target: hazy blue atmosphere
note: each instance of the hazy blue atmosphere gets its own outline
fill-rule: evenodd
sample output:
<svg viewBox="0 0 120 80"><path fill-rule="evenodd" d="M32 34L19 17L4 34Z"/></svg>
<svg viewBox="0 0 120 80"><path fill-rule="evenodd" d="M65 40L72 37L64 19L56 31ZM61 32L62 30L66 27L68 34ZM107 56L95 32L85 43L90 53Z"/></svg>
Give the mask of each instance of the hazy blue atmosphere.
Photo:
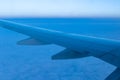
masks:
<svg viewBox="0 0 120 80"><path fill-rule="evenodd" d="M68 60L56 60L58 61L51 60L51 56L62 51L64 48L54 44L49 45L37 46L21 46L16 44L18 40L19 41L23 39L28 38L29 37L15 32L0 28L0 80L104 80L116 67L100 60L94 57L89 57L80 59ZM50 29L80 34L98 37L108 38L113 39L120 40L119 33L120 35L120 19L106 18L107 19L97 18L49 18L23 18L19 19L9 19L9 20L29 25L37 26Z"/></svg>
<svg viewBox="0 0 120 80"><path fill-rule="evenodd" d="M0 17L17 17L15 16L20 17L120 17L120 0L0 0Z"/></svg>

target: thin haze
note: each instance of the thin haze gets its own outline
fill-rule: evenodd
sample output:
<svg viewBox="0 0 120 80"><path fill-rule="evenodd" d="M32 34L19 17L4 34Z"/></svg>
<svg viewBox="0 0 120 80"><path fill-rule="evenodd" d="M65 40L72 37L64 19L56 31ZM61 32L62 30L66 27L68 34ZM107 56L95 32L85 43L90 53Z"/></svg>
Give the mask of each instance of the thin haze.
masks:
<svg viewBox="0 0 120 80"><path fill-rule="evenodd" d="M120 17L120 0L0 0L0 17Z"/></svg>

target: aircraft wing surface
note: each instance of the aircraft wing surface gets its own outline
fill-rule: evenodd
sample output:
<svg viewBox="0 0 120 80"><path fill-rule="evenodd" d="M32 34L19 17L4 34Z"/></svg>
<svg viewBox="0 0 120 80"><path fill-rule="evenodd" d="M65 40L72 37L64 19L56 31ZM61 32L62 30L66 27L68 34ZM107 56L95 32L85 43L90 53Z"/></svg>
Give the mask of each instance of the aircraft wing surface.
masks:
<svg viewBox="0 0 120 80"><path fill-rule="evenodd" d="M66 48L65 50L61 52L61 54L54 55L52 58L55 59L64 59L84 57L89 56L93 56L101 58L109 62L109 60L106 60L106 57L110 58L110 55L115 55L112 53L116 53L116 56L120 57L119 52L120 45L120 41L118 41L107 39L98 38L89 36L81 35L79 35L68 33L52 30L50 30L38 27L26 25L10 21L4 20L0 20L0 27L7 28L7 29L21 33L25 35L28 35L30 38L23 40L19 41L18 44L21 45L39 45L52 44L56 44L62 46Z"/></svg>
<svg viewBox="0 0 120 80"><path fill-rule="evenodd" d="M56 60L57 59L68 59L81 58L89 56L94 56L105 61L118 67L113 74L110 75L107 80L113 80L115 76L116 79L114 80L116 80L120 79L120 61L120 41L107 39L92 37L91 36L79 35L68 33L57 31L45 29L38 27L31 26L22 24L9 21L5 20L0 20L0 27L6 28L10 30L18 32L29 36L30 38L23 40L18 42L19 45L39 45L52 44L56 44L62 46L66 48L65 50L57 54L52 56L52 59Z"/></svg>

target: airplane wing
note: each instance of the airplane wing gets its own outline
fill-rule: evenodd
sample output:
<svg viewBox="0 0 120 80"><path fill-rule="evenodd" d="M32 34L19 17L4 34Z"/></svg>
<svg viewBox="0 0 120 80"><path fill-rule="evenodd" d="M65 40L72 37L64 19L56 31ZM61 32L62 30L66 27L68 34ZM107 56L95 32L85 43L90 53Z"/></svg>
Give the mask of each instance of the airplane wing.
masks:
<svg viewBox="0 0 120 80"><path fill-rule="evenodd" d="M68 59L81 58L89 56L94 56L103 60L120 68L120 41L113 40L100 38L93 37L89 36L81 35L71 34L58 31L51 30L45 29L38 27L31 26L22 24L9 21L5 20L0 20L0 27L6 28L10 30L14 31L30 36L31 38L26 39L19 42L18 43L18 44L23 45L37 45L52 44L56 44L62 46L66 48L65 50L57 54L52 56L52 59ZM120 73L120 71L117 69L114 73L112 77L115 75L117 76L117 78L119 77Z"/></svg>
<svg viewBox="0 0 120 80"><path fill-rule="evenodd" d="M52 55L52 59L65 59L80 58L88 56L93 56L98 57L104 60L106 59L106 57L110 57L107 55L113 55L115 54L112 54L113 53L116 51L118 51L120 47L120 41L116 41L107 39L97 38L88 36L72 34L62 32L58 31L51 30L45 29L38 27L31 26L18 23L10 21L4 20L0 20L0 27L6 28L10 30L18 32L23 34L26 35L30 36L30 38L23 40L19 41L18 44L21 45L39 45L52 44L56 44L61 46L66 47L66 49L58 54L57 54L53 56ZM119 56L120 56L117 52L116 53L116 55ZM110 53L111 51L111 54L107 54ZM110 62L107 60L106 60L106 61ZM105 59L104 58L105 56Z"/></svg>

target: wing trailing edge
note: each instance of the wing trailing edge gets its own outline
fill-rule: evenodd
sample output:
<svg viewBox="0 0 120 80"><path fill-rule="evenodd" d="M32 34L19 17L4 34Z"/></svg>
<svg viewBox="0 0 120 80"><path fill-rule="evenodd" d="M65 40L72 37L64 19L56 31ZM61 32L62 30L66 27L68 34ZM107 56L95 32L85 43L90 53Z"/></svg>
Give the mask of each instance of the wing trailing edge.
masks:
<svg viewBox="0 0 120 80"><path fill-rule="evenodd" d="M86 52L80 53L72 50L66 49L65 50L59 53L52 56L52 59L55 60L69 59L73 59L78 58L88 57L89 55L88 56L89 52Z"/></svg>
<svg viewBox="0 0 120 80"><path fill-rule="evenodd" d="M28 38L17 42L18 45L45 45L49 44L49 43L42 41L32 38Z"/></svg>

